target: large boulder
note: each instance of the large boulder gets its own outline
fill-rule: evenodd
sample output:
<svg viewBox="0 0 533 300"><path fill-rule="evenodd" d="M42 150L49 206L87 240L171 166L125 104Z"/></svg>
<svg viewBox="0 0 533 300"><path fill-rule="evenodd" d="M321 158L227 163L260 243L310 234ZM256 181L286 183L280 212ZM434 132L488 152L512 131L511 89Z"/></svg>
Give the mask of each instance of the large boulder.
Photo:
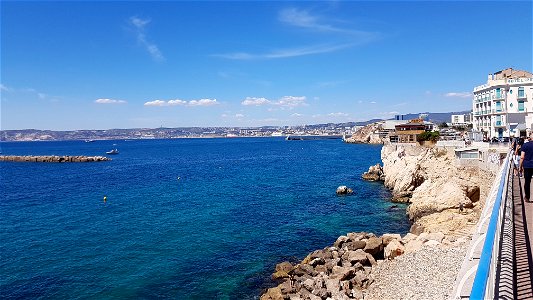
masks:
<svg viewBox="0 0 533 300"><path fill-rule="evenodd" d="M384 250L384 255L386 259L393 259L398 256L402 255L405 251L405 247L401 242L396 239L390 241Z"/></svg>
<svg viewBox="0 0 533 300"><path fill-rule="evenodd" d="M260 297L260 300L284 300L280 285L276 287L270 288Z"/></svg>
<svg viewBox="0 0 533 300"><path fill-rule="evenodd" d="M292 268L294 268L290 262L285 261L276 265L276 269L275 267L276 272L272 274L272 279L277 280L286 278L290 277L288 273L294 269Z"/></svg>
<svg viewBox="0 0 533 300"><path fill-rule="evenodd" d="M374 256L375 257L380 257L382 256L383 246L383 242L381 237L372 237L367 240L366 245L364 249L364 251Z"/></svg>

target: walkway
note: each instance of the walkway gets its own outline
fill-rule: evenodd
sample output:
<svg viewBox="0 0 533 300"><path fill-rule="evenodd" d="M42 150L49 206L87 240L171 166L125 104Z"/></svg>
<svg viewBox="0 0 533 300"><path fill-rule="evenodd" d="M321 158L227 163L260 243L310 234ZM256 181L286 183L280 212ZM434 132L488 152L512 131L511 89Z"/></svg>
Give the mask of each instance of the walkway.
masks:
<svg viewBox="0 0 533 300"><path fill-rule="evenodd" d="M514 244L510 243L506 244L504 237L501 247L500 270L496 282L495 299L533 299L533 258L532 254L533 244L533 202L525 202L523 194L523 179L516 176L510 175L510 181L508 197L513 203L514 228L504 228L502 235L509 233L513 236Z"/></svg>

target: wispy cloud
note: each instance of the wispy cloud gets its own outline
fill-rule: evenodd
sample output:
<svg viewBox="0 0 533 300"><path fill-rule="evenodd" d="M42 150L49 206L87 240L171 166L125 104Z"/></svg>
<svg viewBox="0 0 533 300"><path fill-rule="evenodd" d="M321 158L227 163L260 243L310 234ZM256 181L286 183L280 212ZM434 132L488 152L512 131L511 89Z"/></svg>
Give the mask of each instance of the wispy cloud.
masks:
<svg viewBox="0 0 533 300"><path fill-rule="evenodd" d="M450 92L443 95L446 97L451 97L466 98L470 98L472 97L472 93L470 92Z"/></svg>
<svg viewBox="0 0 533 300"><path fill-rule="evenodd" d="M329 35L322 35L318 38L328 38L328 42L317 43L313 42L306 46L290 47L269 51L262 53L254 53L243 51L211 55L217 57L234 60L247 60L276 59L296 57L334 52L360 45L368 43L375 40L379 37L379 33L339 27L331 24L324 20L330 20L332 19L318 15L312 14L309 11L296 8L287 8L282 10L278 14L278 21L289 26L299 28L304 28L319 33L329 33ZM337 41L331 40L330 33L339 33L336 35Z"/></svg>
<svg viewBox="0 0 533 300"><path fill-rule="evenodd" d="M282 49L280 50L274 50L270 52L266 53L261 53L255 54L243 52L230 53L224 54L215 54L211 56L218 57L233 60L251 60L272 59L287 58L326 53L333 52L344 49L354 46L354 43L346 43L344 44L316 45L304 47Z"/></svg>
<svg viewBox="0 0 533 300"><path fill-rule="evenodd" d="M241 105L248 106L267 106L279 107L283 109L287 108L290 109L301 106L307 106L306 100L306 96L284 96L275 101L260 97L248 97L240 103Z"/></svg>
<svg viewBox="0 0 533 300"><path fill-rule="evenodd" d="M303 115L299 113L295 113L291 114L291 117L302 117Z"/></svg>
<svg viewBox="0 0 533 300"><path fill-rule="evenodd" d="M101 99L96 99L94 102L98 104L124 104L128 102L124 100L119 100L104 98L99 98Z"/></svg>
<svg viewBox="0 0 533 300"><path fill-rule="evenodd" d="M12 90L6 86L2 84L0 84L0 91L3 91L8 92Z"/></svg>
<svg viewBox="0 0 533 300"><path fill-rule="evenodd" d="M144 106L187 106L191 107L196 106L212 106L217 105L220 103L215 99L206 99L192 100L188 101L179 99L174 99L176 100L167 100L169 101L161 100L157 100L149 101L144 103Z"/></svg>
<svg viewBox="0 0 533 300"><path fill-rule="evenodd" d="M135 31L138 43L144 47L155 61L164 61L165 59L162 53L159 49L157 45L147 40L145 28L151 21L150 19L142 19L134 16L129 18L129 24Z"/></svg>
<svg viewBox="0 0 533 300"><path fill-rule="evenodd" d="M373 33L347 28L343 28L333 25L326 20L323 20L327 18L317 15L313 15L307 10L292 7L283 9L278 13L278 17L279 21L288 25L308 29L315 31L329 33L335 32L339 33L355 35L359 35L362 37L370 36Z"/></svg>

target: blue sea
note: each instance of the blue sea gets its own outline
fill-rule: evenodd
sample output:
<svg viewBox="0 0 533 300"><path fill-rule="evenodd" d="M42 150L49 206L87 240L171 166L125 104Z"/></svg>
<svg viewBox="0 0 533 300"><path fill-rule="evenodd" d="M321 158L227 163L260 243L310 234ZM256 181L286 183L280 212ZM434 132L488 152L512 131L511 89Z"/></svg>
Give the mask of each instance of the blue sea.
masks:
<svg viewBox="0 0 533 300"><path fill-rule="evenodd" d="M410 225L403 206L395 207L390 201L390 192L380 183L362 181L359 176L370 166L380 162L380 146L353 144L346 144L339 140L288 141L281 138L192 139L115 141L9 142L0 142L0 151L5 155L101 155L115 147L121 152L112 161L93 163L20 163L0 162L0 297L19 299L147 299L160 298L183 299L257 299L262 290L273 285L270 276L276 264L284 260L295 261L303 259L309 252L331 245L340 234L363 231L380 235L387 232L406 233ZM340 184L354 188L355 195L337 197L335 191Z"/></svg>

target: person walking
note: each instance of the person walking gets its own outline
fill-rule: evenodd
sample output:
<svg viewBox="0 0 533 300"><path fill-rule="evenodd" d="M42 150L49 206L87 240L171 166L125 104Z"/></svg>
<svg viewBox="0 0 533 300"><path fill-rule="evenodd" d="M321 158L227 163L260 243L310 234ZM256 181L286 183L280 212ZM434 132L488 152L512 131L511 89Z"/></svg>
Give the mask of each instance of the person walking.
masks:
<svg viewBox="0 0 533 300"><path fill-rule="evenodd" d="M532 132L527 142L524 143L521 148L520 168L520 172L523 172L524 180L525 178L524 187L525 201L530 202L531 181L533 174L533 142L531 141L533 138L533 134Z"/></svg>

